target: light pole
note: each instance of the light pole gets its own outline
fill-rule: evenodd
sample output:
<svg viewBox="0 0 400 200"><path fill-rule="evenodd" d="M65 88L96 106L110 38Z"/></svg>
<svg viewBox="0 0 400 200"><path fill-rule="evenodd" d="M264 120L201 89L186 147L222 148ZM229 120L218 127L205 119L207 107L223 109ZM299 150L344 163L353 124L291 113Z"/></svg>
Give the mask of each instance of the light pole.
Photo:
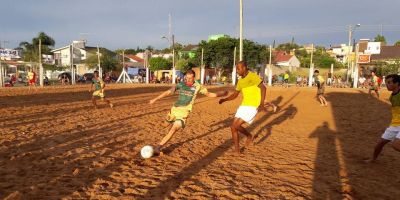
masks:
<svg viewBox="0 0 400 200"><path fill-rule="evenodd" d="M347 60L347 67L346 80L346 84L348 84L349 78L350 61L350 54L353 50L352 51L352 46L351 42L353 35L353 31L354 33L355 29L361 26L361 24L358 24L354 25L349 25L349 31L348 29L349 33L348 43Z"/></svg>
<svg viewBox="0 0 400 200"><path fill-rule="evenodd" d="M175 81L176 77L175 66L175 54L174 45L175 41L174 36L173 34L171 39L170 41L167 37L163 36L162 39L168 39L166 40L172 44L171 46L172 50L172 66L173 64L172 69L172 82L173 84L177 83Z"/></svg>
<svg viewBox="0 0 400 200"><path fill-rule="evenodd" d="M243 0L240 0L240 34L239 32L240 36L240 40L239 55L239 60L242 61L243 61Z"/></svg>

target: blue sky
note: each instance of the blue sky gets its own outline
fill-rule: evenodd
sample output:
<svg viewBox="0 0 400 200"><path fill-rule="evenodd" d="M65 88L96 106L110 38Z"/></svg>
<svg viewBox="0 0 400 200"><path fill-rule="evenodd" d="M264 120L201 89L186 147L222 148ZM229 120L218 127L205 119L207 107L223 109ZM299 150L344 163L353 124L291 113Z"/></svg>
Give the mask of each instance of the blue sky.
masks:
<svg viewBox="0 0 400 200"><path fill-rule="evenodd" d="M41 31L45 32L56 40L56 48L66 45L72 41L84 37L90 45L94 46L98 44L111 49L145 47L149 45L158 48L168 47L168 42L160 38L168 33L168 14L172 13L172 31L175 35L176 41L184 44L197 43L212 34L227 34L238 38L239 26L239 0L84 0L0 0L2 20L0 24L0 41L9 41L4 44L8 47L16 47L22 41L29 41ZM244 37L263 44L271 44L275 39L277 43L289 42L293 36L297 43L304 44L314 43L320 45L347 43L348 39L346 25L359 23L363 25L355 31L355 39L372 38L380 33L380 24L383 24L383 33L390 45L400 39L400 23L399 0L294 0L244 0Z"/></svg>

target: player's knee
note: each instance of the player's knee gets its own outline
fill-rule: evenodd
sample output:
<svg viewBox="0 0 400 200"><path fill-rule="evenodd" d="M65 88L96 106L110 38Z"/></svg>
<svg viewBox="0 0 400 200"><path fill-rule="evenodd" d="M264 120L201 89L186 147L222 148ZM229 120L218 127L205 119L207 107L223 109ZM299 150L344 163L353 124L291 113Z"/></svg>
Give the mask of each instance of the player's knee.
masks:
<svg viewBox="0 0 400 200"><path fill-rule="evenodd" d="M395 150L400 151L400 139L396 139L395 141L394 139L392 146Z"/></svg>

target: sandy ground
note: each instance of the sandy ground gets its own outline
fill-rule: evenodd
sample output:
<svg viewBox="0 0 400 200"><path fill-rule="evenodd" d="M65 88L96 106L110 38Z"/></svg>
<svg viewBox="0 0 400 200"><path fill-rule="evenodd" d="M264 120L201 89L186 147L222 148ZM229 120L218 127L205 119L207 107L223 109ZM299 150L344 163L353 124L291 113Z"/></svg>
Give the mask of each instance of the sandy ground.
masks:
<svg viewBox="0 0 400 200"><path fill-rule="evenodd" d="M138 153L144 145L157 143L166 132L160 125L177 96L168 97L152 106L146 102L170 86L118 85L110 85L106 94L115 105L114 110L101 103L98 110L92 109L87 86L46 88L30 92L22 88L0 89L0 199L400 199L400 153L387 146L377 163L367 165L361 162L370 155L375 143L390 121L389 92L384 92L380 100L368 97L365 90L339 89L327 89L328 107L320 107L315 98L316 88L268 88L268 100L280 105L278 113L259 113L255 121L248 129L257 136L254 146L244 149L243 155L238 156L233 153L229 124L242 98L219 106L216 99L200 96L188 121L187 127L176 135L166 148L164 156L143 160ZM220 87L209 89L215 91L226 89Z"/></svg>

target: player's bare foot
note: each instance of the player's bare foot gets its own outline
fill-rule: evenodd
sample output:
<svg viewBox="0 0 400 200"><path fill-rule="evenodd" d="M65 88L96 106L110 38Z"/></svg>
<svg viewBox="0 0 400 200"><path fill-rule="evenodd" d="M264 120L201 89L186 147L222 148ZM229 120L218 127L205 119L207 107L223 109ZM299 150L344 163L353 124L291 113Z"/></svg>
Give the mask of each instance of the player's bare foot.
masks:
<svg viewBox="0 0 400 200"><path fill-rule="evenodd" d="M275 114L278 108L277 106L273 105L273 111Z"/></svg>
<svg viewBox="0 0 400 200"><path fill-rule="evenodd" d="M113 108L115 106L111 103L109 104L110 108Z"/></svg>

